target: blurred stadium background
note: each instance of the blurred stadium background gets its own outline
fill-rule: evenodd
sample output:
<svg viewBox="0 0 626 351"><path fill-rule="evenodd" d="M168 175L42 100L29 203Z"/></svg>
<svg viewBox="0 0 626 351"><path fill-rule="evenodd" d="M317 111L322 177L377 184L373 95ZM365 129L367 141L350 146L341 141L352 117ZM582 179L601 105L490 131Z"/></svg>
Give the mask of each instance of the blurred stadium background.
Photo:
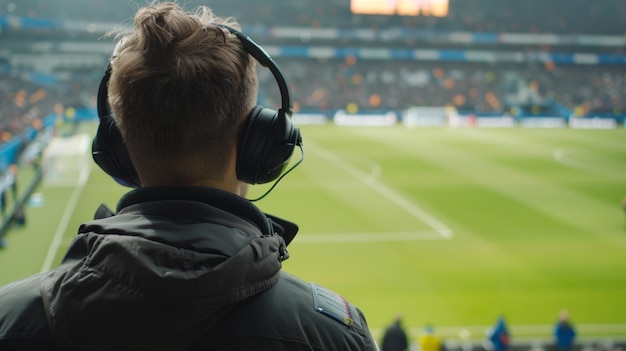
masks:
<svg viewBox="0 0 626 351"><path fill-rule="evenodd" d="M503 313L510 324L515 347L523 350L552 348L551 330L561 308L568 308L579 331L577 348L585 350L622 350L626 341L626 227L622 200L626 194L626 0L456 0L442 1L257 0L185 1L188 8L207 4L219 14L236 16L248 34L274 57L289 81L295 102L294 120L304 130L306 162L258 204L264 210L298 221L302 231L291 246L292 257L284 268L337 290L362 307L377 338L396 313L403 313L413 343L426 324L431 322L450 350L481 349L485 330ZM57 265L80 222L90 219L100 202L112 206L125 191L92 165L88 145L95 126L95 93L113 47L113 38L104 35L116 26L127 26L139 3L128 0L0 0L0 200L2 205L0 285ZM270 73L260 69L261 104L279 106L279 92Z"/></svg>

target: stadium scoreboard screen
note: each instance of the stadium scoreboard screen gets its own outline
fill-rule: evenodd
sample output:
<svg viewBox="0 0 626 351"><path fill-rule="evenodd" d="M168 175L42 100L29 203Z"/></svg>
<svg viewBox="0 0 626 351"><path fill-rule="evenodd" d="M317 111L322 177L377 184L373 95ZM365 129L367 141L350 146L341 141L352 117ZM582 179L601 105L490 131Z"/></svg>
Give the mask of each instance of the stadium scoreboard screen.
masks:
<svg viewBox="0 0 626 351"><path fill-rule="evenodd" d="M417 15L443 17L447 16L449 8L449 0L351 0L350 7L353 14L384 15L419 16Z"/></svg>

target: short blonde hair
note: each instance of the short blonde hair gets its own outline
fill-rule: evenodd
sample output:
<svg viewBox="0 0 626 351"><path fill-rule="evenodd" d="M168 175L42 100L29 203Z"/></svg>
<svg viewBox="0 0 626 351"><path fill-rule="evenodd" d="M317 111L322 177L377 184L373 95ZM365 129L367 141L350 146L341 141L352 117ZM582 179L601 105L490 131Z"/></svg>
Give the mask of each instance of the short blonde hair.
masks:
<svg viewBox="0 0 626 351"><path fill-rule="evenodd" d="M118 36L119 41L111 61L112 70L108 87L109 103L134 165L140 175L146 172L162 171L171 172L170 176L186 179L201 177L218 177L223 174L228 160L235 150L242 121L255 104L258 87L255 61L243 47L238 38L215 24L224 24L240 30L239 24L231 18L216 17L210 8L202 6L193 12L188 12L174 2L152 3L139 9L135 16L133 30Z"/></svg>

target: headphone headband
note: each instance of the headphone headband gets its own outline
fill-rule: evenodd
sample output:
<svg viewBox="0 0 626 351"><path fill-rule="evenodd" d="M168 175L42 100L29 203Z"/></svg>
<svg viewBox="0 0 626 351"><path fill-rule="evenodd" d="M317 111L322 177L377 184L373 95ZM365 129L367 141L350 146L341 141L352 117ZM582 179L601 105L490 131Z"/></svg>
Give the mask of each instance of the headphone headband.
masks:
<svg viewBox="0 0 626 351"><path fill-rule="evenodd" d="M265 49L264 49L245 34L229 26L221 24L216 24L216 26L226 29L232 34L236 35L246 50L257 62L271 71L279 87L281 98L281 109L287 116L291 116L293 112L293 109L290 89L278 66Z"/></svg>
<svg viewBox="0 0 626 351"><path fill-rule="evenodd" d="M281 98L281 108L277 111L258 105L248 117L247 122L243 128L237 149L237 161L236 170L238 179L249 184L266 183L278 179L288 164L295 146L303 147L299 129L291 124L291 116L293 112L290 88L278 66L267 52L246 35L235 29L222 24L213 24L225 29L238 38L244 48L257 62L271 71L279 87ZM141 187L141 183L127 150L110 108L108 97L108 84L112 71L112 66L110 61L99 85L97 100L97 108L100 124L92 145L92 155L96 163L108 174L121 185L132 187Z"/></svg>

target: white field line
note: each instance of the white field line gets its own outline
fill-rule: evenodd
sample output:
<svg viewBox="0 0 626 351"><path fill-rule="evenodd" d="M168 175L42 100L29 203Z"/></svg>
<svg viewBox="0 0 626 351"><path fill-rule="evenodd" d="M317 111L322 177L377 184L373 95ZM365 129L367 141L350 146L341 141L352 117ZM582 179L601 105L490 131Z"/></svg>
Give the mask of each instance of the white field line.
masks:
<svg viewBox="0 0 626 351"><path fill-rule="evenodd" d="M613 178L622 179L626 179L626 177L623 172L618 171L600 167L590 163L576 160L567 154L575 153L567 150L563 148L557 148L553 153L553 157L556 162L566 167L587 173Z"/></svg>
<svg viewBox="0 0 626 351"><path fill-rule="evenodd" d="M382 232L360 233L337 233L311 234L307 233L299 234L294 241L298 244L324 244L347 243L369 243L392 242L417 241L426 240L442 240L448 238L442 237L437 231L416 231L414 232Z"/></svg>
<svg viewBox="0 0 626 351"><path fill-rule="evenodd" d="M382 174L382 170L383 172L382 166L376 162L368 158L364 157L360 155L355 155L357 159L358 158L362 160L362 162L366 163L371 169L371 171L369 175L365 175L373 179L378 179Z"/></svg>
<svg viewBox="0 0 626 351"><path fill-rule="evenodd" d="M447 239L453 238L453 231L440 221L418 206L393 190L381 183L374 176L369 176L351 165L334 153L325 150L318 146L313 145L312 149L325 159L363 183L414 217L420 220L428 225L436 231L440 235ZM311 143L307 143L307 147L312 147Z"/></svg>
<svg viewBox="0 0 626 351"><path fill-rule="evenodd" d="M80 176L78 182L74 186L72 193L56 231L41 269L41 272L47 271L51 269L54 260L62 242L63 237L66 231L70 219L76 207L77 202L88 179L91 169L91 165L88 161L81 170Z"/></svg>

